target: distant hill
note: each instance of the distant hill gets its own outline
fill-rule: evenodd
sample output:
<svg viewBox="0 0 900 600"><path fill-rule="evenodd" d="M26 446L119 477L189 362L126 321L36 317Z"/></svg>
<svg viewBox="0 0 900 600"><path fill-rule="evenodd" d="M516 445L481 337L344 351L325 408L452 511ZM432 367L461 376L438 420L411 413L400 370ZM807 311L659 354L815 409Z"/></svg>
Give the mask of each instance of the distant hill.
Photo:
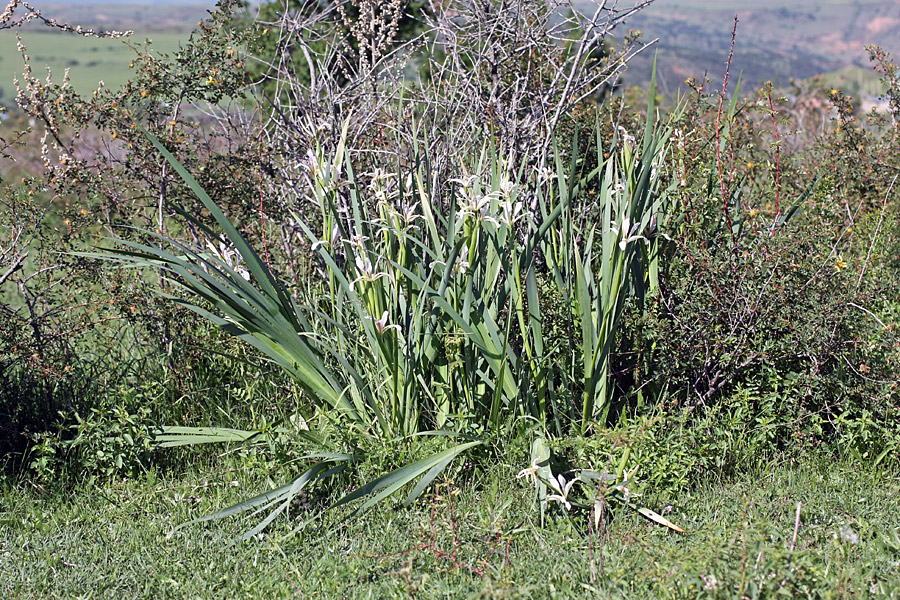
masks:
<svg viewBox="0 0 900 600"><path fill-rule="evenodd" d="M900 55L900 0L658 0L630 20L622 29L642 30L645 41L660 38L658 68L664 87L676 87L688 77L707 75L721 81L729 49L734 16L739 18L732 73L743 72L746 83L754 85L769 80L784 84L791 78L800 79L857 66L868 68L868 58L863 46L873 43L881 45L896 56ZM649 79L653 57L652 48L630 65L627 82L642 83Z"/></svg>
<svg viewBox="0 0 900 600"><path fill-rule="evenodd" d="M36 0L31 3L41 10L42 14L70 24L76 24L97 29L130 29L141 34L156 32L190 32L196 25L197 21L206 18L216 4L215 0L73 0L63 2L57 0ZM38 23L28 24L27 29L46 31L46 27Z"/></svg>
<svg viewBox="0 0 900 600"><path fill-rule="evenodd" d="M98 4L111 5L189 5L205 4L211 7L216 5L216 0L68 0L67 5L94 5ZM38 6L43 6L43 4L37 3L32 3Z"/></svg>
<svg viewBox="0 0 900 600"><path fill-rule="evenodd" d="M659 52L658 77L662 91L670 95L688 77L702 77L705 73L715 80L721 81L729 48L734 15L740 17L731 73L741 73L750 87L767 80L785 84L792 78L803 79L820 74L829 74L828 83L851 89L875 89L864 46L871 43L880 44L900 59L900 0L657 0L615 31L618 36L630 29L642 30L644 40L661 40L632 62L625 76L625 84L645 84L649 79L655 50ZM149 35L168 49L174 49L215 6L215 0L33 0L44 14L65 22L101 29L133 29L137 43ZM47 27L34 23L24 30L39 70L44 62L60 72L69 65L82 90L92 89L100 78L109 83L125 80L129 55L119 45L111 45L112 51L85 40L73 40L62 46L62 39L28 39L36 33L50 33ZM22 71L13 31L0 32L0 101L10 103L13 76ZM595 5L584 0L575 0L576 5L587 12ZM618 9L633 5L637 0L618 0Z"/></svg>

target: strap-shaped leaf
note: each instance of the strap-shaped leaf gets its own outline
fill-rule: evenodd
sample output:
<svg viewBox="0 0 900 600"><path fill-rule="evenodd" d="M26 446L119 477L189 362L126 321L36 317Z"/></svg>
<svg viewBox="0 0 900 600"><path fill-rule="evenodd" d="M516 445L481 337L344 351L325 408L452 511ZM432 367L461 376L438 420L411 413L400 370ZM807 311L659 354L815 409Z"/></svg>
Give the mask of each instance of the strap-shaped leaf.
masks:
<svg viewBox="0 0 900 600"><path fill-rule="evenodd" d="M430 481L457 456L468 449L482 444L482 441L474 441L455 446L417 462L400 468L380 477L338 500L331 508L335 508L374 493L375 495L355 510L352 516L356 515L376 504L425 473L429 471ZM440 469L434 468L441 465Z"/></svg>
<svg viewBox="0 0 900 600"><path fill-rule="evenodd" d="M238 442L245 442L259 435L260 432L226 428L206 427L196 427L162 426L154 439L155 446L164 447L173 447L209 443Z"/></svg>
<svg viewBox="0 0 900 600"><path fill-rule="evenodd" d="M655 512L643 506L634 506L638 513L657 523L680 533L686 533L687 531Z"/></svg>

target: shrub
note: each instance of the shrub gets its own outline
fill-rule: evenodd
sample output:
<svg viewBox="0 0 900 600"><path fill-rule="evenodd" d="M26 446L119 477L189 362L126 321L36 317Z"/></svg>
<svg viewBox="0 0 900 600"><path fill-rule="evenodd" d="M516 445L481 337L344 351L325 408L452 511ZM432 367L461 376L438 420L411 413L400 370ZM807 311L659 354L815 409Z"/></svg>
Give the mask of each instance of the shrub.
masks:
<svg viewBox="0 0 900 600"><path fill-rule="evenodd" d="M145 471L149 466L153 433L149 418L150 408L142 407L133 412L126 407L130 399L126 390L117 390L123 397L120 404L112 406L99 405L95 407L83 418L75 412L73 423L67 415L61 414L63 422L54 427L54 431L41 433L35 436L35 444L30 450L30 468L40 483L55 483L67 480L85 481L89 484L97 479L126 476L135 476Z"/></svg>
<svg viewBox="0 0 900 600"><path fill-rule="evenodd" d="M830 94L836 115L836 127L790 156L774 156L781 142L764 145L765 127L786 127L776 111L771 119L753 117L755 106L734 102L721 131L714 125L715 105L704 104L700 93L679 124L682 132L692 127L692 135L678 134L674 141L678 192L685 214L672 243L668 245L659 301L649 308L632 306L626 331L635 332L621 340L618 367L623 388L637 381L668 411L692 410L699 425L708 413L740 415L731 434L719 427L718 435L741 437L748 433L741 419L753 430L767 431L769 437L742 447L743 460L756 452L768 453L830 442L834 451L845 452L852 437L862 444L859 451L874 456L892 446L886 437L847 436L840 431L856 418L887 424L896 410L897 348L892 323L896 313L892 258L881 250L896 236L895 222L887 217L894 177L886 166L896 154L891 126L869 118L868 127L857 126L849 101L836 91ZM762 90L762 106L770 107L771 89ZM750 410L736 412L731 403L749 393L740 403ZM868 445L876 438L887 444L875 451ZM723 161L721 186L717 161ZM715 144L725 149L717 159ZM815 177L803 169L816 167Z"/></svg>

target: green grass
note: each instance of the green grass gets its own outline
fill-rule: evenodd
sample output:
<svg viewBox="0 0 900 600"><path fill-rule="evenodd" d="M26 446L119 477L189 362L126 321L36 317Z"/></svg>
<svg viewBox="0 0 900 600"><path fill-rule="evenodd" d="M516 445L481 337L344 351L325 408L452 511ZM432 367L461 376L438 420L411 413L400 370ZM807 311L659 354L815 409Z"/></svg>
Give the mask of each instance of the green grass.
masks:
<svg viewBox="0 0 900 600"><path fill-rule="evenodd" d="M670 516L691 530L685 536L670 532L628 512L616 512L602 541L585 535L583 517L572 522L555 515L541 528L530 488L513 477L520 465L508 464L448 485L454 492L452 511L444 485L436 501L430 497L407 510L384 505L347 525L328 524L327 536L316 530L285 540L279 538L291 525L284 519L263 538L228 546L231 537L242 532L241 523L224 521L173 530L173 526L243 498L265 486L264 473L228 469L240 465L230 458L212 475L192 474L118 482L67 493L40 495L27 485L7 486L0 493L0 596L8 598L415 598L611 597L615 598L700 597L899 597L900 557L900 476L897 471L874 473L859 465L812 460L799 464L779 464L723 482L712 481L669 497L643 499L652 507L675 504ZM403 551L425 544L452 554L455 542L451 523L456 527L458 569L450 558L437 558L431 548ZM790 550L797 502L803 503L795 551ZM842 527L851 527L859 543L834 539ZM591 555L597 575L592 582Z"/></svg>
<svg viewBox="0 0 900 600"><path fill-rule="evenodd" d="M46 67L50 67L55 81L61 82L66 68L70 69L71 83L75 91L81 94L90 94L102 80L107 88L115 89L123 85L133 73L129 66L136 53L126 44L126 40L140 47L148 37L139 33L129 39L102 39L52 33L25 31L20 33L30 58L34 76L42 80L46 78ZM14 102L15 93L14 78L22 80L23 64L21 55L18 51L15 31L2 31L0 35L0 104L9 105ZM188 37L188 33L155 33L149 36L154 54L175 52Z"/></svg>

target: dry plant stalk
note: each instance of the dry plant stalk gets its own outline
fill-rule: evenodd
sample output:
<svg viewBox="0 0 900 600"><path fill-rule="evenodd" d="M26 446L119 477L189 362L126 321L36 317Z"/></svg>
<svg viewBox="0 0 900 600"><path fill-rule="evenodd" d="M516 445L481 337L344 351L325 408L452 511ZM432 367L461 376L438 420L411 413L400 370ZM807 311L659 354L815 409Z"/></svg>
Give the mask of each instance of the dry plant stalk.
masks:
<svg viewBox="0 0 900 600"><path fill-rule="evenodd" d="M598 0L590 14L580 12L570 0L430 1L420 15L416 34L409 39L399 39L403 4L398 0L340 0L330 5L308 2L293 10L287 2L277 19L260 24L277 37L274 56L261 60L270 111L262 133L284 159L277 192L286 203L296 205L304 187L300 174L309 148L318 142L335 146L344 121L349 120L349 149L359 154L362 146L383 164L409 163L408 149L427 131L432 172L437 180L448 180L458 167L458 156L478 150L474 147L489 134L507 156L511 169L523 163L538 169L543 166L558 129L572 108L611 89L630 59L651 45L630 37L617 49L609 44L615 28L654 0L644 0L621 7L619 2Z"/></svg>

